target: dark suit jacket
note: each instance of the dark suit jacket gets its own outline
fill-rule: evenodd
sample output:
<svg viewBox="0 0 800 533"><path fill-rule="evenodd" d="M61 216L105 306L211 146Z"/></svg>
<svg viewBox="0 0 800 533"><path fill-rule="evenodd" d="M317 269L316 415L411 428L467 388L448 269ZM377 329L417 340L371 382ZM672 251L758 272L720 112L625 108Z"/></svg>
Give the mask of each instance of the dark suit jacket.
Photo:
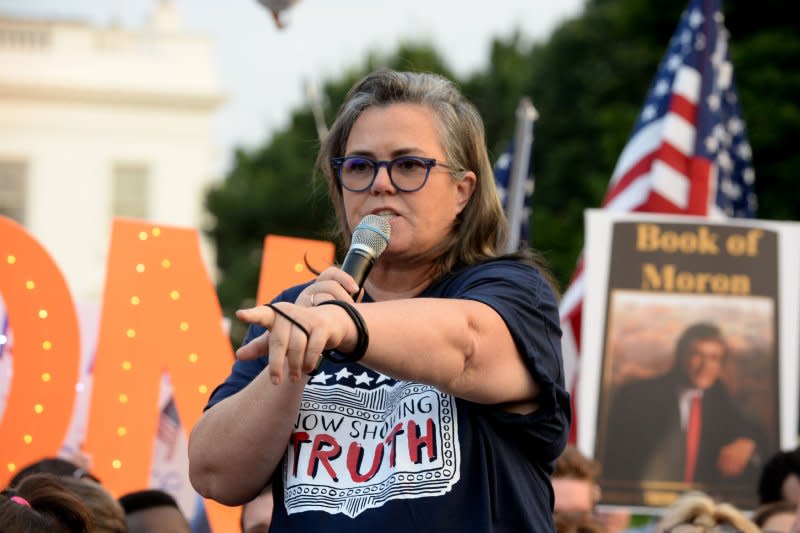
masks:
<svg viewBox="0 0 800 533"><path fill-rule="evenodd" d="M679 396L684 387L678 374L673 371L658 377L630 382L621 386L612 401L608 415L605 437L605 446L600 450L604 479L622 481L683 481L685 458L685 432L680 425ZM714 484L724 481L729 482L732 478L723 478L716 465L720 449L740 437L756 440L756 457L763 444L763 432L753 423L745 419L733 401L725 385L719 381L704 392L702 407L702 425L695 477L695 483ZM749 467L735 480L756 483L760 465L751 460Z"/></svg>

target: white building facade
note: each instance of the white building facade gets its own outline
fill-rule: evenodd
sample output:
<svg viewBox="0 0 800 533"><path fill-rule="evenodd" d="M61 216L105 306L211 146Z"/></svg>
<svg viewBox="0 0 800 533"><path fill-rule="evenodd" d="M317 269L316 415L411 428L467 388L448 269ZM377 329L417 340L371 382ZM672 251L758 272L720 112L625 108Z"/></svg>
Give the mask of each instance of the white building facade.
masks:
<svg viewBox="0 0 800 533"><path fill-rule="evenodd" d="M203 196L210 185L218 179L213 173L220 155L213 143L213 116L223 99L212 58L212 42L206 37L182 32L178 15L171 1L162 0L146 27L136 31L112 27L94 27L82 22L29 20L0 17L0 213L18 220L46 247L64 273L77 301L96 302L101 301L112 218L118 215L143 219L159 224L201 229L204 225ZM213 255L206 242L203 247L206 264L212 269Z"/></svg>

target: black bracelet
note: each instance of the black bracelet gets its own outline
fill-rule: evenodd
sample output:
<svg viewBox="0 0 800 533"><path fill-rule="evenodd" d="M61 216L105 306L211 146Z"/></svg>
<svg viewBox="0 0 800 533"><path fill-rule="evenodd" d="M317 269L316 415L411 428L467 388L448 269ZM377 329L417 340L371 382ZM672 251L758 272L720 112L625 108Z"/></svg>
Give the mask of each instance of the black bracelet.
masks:
<svg viewBox="0 0 800 533"><path fill-rule="evenodd" d="M308 338L309 334L308 330L288 314L281 310L273 304L269 303L266 303L265 306L269 307L272 311L286 319L301 331L305 334L306 338Z"/></svg>
<svg viewBox="0 0 800 533"><path fill-rule="evenodd" d="M356 327L357 335L356 345L352 352L344 353L334 349L328 350L323 350L323 356L328 360L334 363L340 364L344 364L356 362L363 358L367 350L369 343L369 333L365 322L362 316L352 304L339 300L326 300L317 304L317 307L323 305L335 305L345 310L348 314Z"/></svg>

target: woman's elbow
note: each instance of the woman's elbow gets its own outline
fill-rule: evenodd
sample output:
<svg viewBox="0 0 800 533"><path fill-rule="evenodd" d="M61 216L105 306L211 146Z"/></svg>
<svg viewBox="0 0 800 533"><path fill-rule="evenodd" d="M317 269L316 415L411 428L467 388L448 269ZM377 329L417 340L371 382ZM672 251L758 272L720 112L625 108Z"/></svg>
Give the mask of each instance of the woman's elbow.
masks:
<svg viewBox="0 0 800 533"><path fill-rule="evenodd" d="M191 484L195 491L203 497L209 499L215 499L213 489L212 491L213 484L210 476L201 471L190 457L189 466L189 479Z"/></svg>
<svg viewBox="0 0 800 533"><path fill-rule="evenodd" d="M189 463L189 480L196 492L202 496L228 506L236 506L241 505L249 501L258 494L263 485L247 475L237 471L228 458L213 454L214 448L218 448L218 444L212 442L211 446L207 446L208 440L204 439L202 434L198 434L196 426L189 439L188 455Z"/></svg>
<svg viewBox="0 0 800 533"><path fill-rule="evenodd" d="M197 443L198 439L191 435L189 441L188 453L189 465L189 479L192 486L199 494L205 498L217 500L217 495L214 489L216 476L213 468L208 459L208 454L203 453L202 446Z"/></svg>
<svg viewBox="0 0 800 533"><path fill-rule="evenodd" d="M213 455L204 444L205 440L199 423L190 434L188 443L189 477L190 483L197 493L206 498L214 500L227 505L237 505L239 501L234 501L235 493L224 488L224 474L219 465L216 465L212 459Z"/></svg>
<svg viewBox="0 0 800 533"><path fill-rule="evenodd" d="M189 478L192 486L198 494L205 498L210 499L225 505L232 506L242 505L249 500L246 496L237 492L238 486L226 487L225 482L219 472L215 473L212 469L205 466L198 465L197 461L192 461L190 456L189 467Z"/></svg>

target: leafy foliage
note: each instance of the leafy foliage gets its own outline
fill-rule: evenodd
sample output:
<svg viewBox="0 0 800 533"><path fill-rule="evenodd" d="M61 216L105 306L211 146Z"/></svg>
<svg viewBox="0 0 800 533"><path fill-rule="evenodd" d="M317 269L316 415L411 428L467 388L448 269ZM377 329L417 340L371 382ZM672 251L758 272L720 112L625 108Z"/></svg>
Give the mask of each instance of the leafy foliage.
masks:
<svg viewBox="0 0 800 533"><path fill-rule="evenodd" d="M583 242L583 209L599 206L617 159L627 140L659 62L685 5L685 0L589 0L582 15L560 25L545 43L527 42L521 30L493 42L488 67L463 80L456 77L436 51L428 44L404 44L387 57L373 54L337 79L326 81L323 89L326 119L330 124L349 87L366 73L379 67L439 72L455 80L483 114L490 151L497 156L513 134L515 110L521 96L530 96L541 116L536 125L532 164L537 179L532 222L533 245L544 252L563 287L567 284ZM311 181L318 142L310 106L296 110L289 125L252 153L237 152L235 165L225 181L209 193L206 204L214 219L208 232L218 248L219 294L226 313L252 300L255 292L263 238L268 233L328 239L334 221L321 180ZM784 4L771 0L755 3L738 0L726 4L734 70L754 156L760 219L800 219L800 203L795 200L791 174L800 168L800 156L791 143L800 126L800 70L800 35L797 19L786 16Z"/></svg>
<svg viewBox="0 0 800 533"><path fill-rule="evenodd" d="M238 149L231 171L223 182L209 191L206 197L206 207L212 216L212 224L205 230L217 248L217 267L221 275L217 288L224 313L229 317L239 307L254 305L264 238L268 234L330 240L334 234L335 220L322 176L314 176L313 166L319 147L319 141L310 104L295 111L288 126L277 133L261 147L250 152ZM347 72L338 79L326 82L323 89L326 123L330 124L350 87L368 72L380 68L439 72L452 77L439 55L428 45L403 45L391 56L370 55L362 65ZM243 333L235 321L232 337L239 340Z"/></svg>

